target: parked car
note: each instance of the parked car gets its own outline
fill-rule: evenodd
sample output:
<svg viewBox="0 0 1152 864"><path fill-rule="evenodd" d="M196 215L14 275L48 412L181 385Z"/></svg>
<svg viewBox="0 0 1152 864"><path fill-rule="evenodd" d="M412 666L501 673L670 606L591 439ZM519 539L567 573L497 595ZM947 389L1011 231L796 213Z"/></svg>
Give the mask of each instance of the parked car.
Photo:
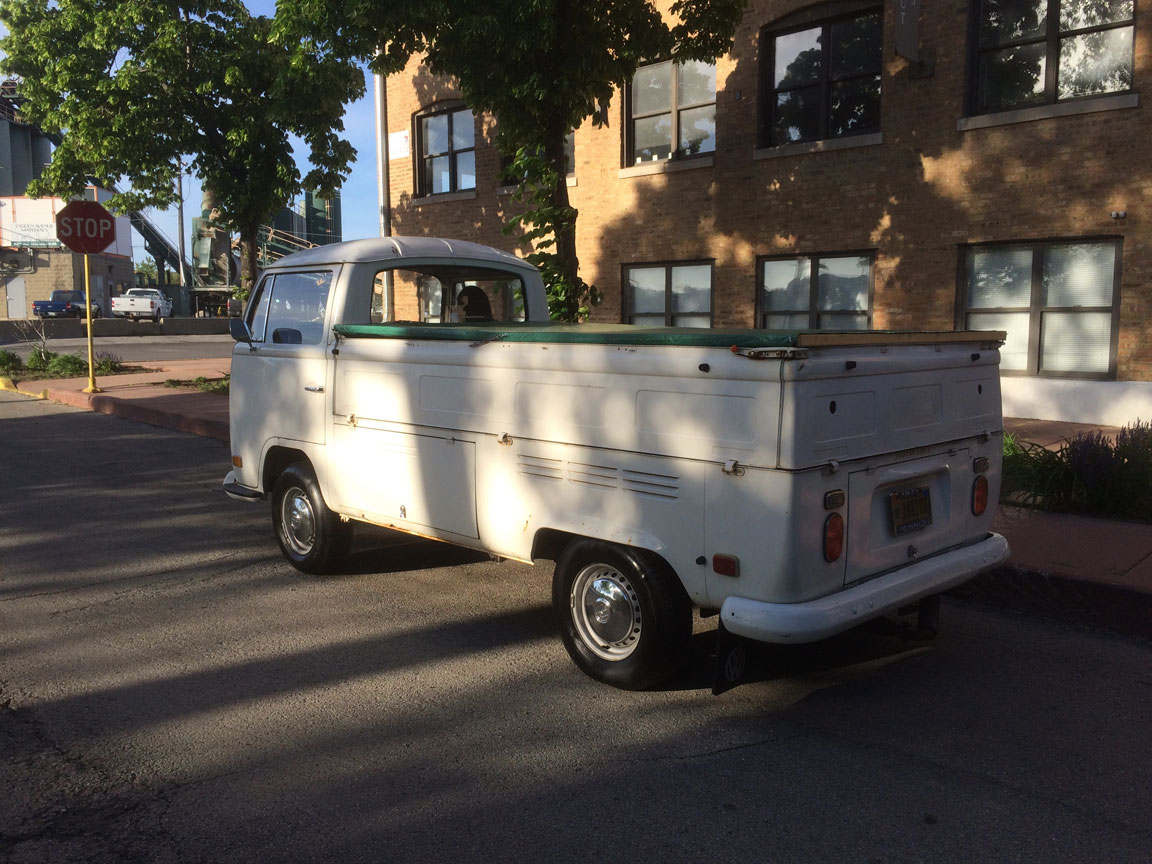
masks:
<svg viewBox="0 0 1152 864"><path fill-rule="evenodd" d="M39 318L56 318L60 317L79 318L86 318L84 292L76 290L58 290L52 292L48 301L33 301L33 315ZM92 318L101 318L101 309L98 304L92 303Z"/></svg>
<svg viewBox="0 0 1152 864"><path fill-rule="evenodd" d="M170 316L172 312L172 303L160 290L152 288L131 288L122 297L114 297L111 302L113 316L136 319L147 318L157 322L164 317Z"/></svg>

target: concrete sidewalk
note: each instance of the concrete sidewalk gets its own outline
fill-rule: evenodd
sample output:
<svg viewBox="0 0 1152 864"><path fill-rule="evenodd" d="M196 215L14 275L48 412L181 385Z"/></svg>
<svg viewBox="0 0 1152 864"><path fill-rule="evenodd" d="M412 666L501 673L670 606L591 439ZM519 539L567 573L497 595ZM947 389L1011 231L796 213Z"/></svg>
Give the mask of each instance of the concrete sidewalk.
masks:
<svg viewBox="0 0 1152 864"><path fill-rule="evenodd" d="M100 393L84 393L88 385L88 377L45 381L26 381L14 386L10 379L0 378L0 389L11 390L67 405L212 438L225 442L229 440L228 415L228 399L226 395L204 393L191 389L166 387L163 383L168 380L221 379L229 374L231 358L149 361L132 364L149 370L114 376L98 376L96 380Z"/></svg>
<svg viewBox="0 0 1152 864"><path fill-rule="evenodd" d="M954 593L977 600L1031 610L1078 622L1152 638L1152 525L1050 513L1012 507L1000 507L994 529L1006 536L1012 549L1008 565L977 578ZM96 411L228 442L228 397L163 386L167 379L221 378L228 374L231 358L144 362L149 371L96 379L102 393L86 394L87 378L23 383L16 389L11 382L0 378L0 387L84 409ZM1115 435L1115 428L1008 418L1004 428L1021 440L1055 448L1078 433L1098 430Z"/></svg>

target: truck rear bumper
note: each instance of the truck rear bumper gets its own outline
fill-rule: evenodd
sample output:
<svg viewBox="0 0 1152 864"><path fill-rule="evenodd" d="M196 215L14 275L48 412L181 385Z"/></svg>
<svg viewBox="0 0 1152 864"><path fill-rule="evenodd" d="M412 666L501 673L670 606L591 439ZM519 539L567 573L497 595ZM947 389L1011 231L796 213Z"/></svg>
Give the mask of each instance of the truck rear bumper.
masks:
<svg viewBox="0 0 1152 864"><path fill-rule="evenodd" d="M978 543L916 563L834 594L807 602L790 604L764 602L733 596L724 601L720 616L725 628L735 634L758 641L777 643L801 643L818 641L926 597L960 584L1008 559L1009 548L1005 537L994 533Z"/></svg>

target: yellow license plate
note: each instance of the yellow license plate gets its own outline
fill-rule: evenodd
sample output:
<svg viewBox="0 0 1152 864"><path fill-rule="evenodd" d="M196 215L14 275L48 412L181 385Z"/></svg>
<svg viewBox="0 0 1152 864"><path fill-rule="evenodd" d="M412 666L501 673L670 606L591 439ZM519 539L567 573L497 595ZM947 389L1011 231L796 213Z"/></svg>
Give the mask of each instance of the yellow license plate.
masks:
<svg viewBox="0 0 1152 864"><path fill-rule="evenodd" d="M925 485L889 492L889 504L894 535L900 535L920 530L932 524L931 500L929 487Z"/></svg>

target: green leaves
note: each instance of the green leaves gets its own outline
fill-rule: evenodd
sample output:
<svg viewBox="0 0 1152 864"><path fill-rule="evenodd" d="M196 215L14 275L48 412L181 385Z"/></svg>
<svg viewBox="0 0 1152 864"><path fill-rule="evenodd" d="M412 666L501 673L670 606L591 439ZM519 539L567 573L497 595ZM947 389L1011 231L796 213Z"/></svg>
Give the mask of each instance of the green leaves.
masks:
<svg viewBox="0 0 1152 864"><path fill-rule="evenodd" d="M78 195L93 177L106 186L129 183L132 190L113 197L110 206L120 211L173 204L177 162L188 161L218 205L220 218L253 245L257 229L302 188L288 136L299 135L313 146L310 182L332 190L346 175L354 151L331 130L339 129L345 103L362 95L363 76L351 60L293 45L291 49L274 40L271 19L251 15L239 0L198 0L157 3L152 0L0 0L0 19L10 31L0 42L0 72L21 79L22 114L47 132L64 136L43 176L29 188L33 194Z"/></svg>

